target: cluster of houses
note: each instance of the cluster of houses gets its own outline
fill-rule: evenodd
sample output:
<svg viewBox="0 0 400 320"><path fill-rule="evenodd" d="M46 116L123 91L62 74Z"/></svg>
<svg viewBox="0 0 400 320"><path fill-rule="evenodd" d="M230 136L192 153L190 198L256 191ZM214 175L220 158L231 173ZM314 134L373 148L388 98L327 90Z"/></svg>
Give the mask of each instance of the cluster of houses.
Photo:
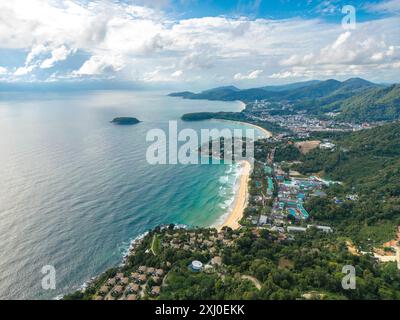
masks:
<svg viewBox="0 0 400 320"><path fill-rule="evenodd" d="M155 297L160 295L161 286L165 273L163 269L157 269L152 267L140 266L136 272L133 272L128 276L121 272L117 273L114 277L108 279L101 287L98 291L95 300L137 300L144 296L150 279L152 284L149 292L151 296Z"/></svg>
<svg viewBox="0 0 400 320"><path fill-rule="evenodd" d="M218 232L212 229L206 231L200 232L195 232L181 233L177 232L172 234L166 233L164 239L162 243L162 248L171 248L175 250L180 249L190 251L201 251L208 252L215 255L219 251L218 244L222 244L225 246L230 246L233 244L232 239L226 239L224 231Z"/></svg>
<svg viewBox="0 0 400 320"><path fill-rule="evenodd" d="M164 249L172 248L178 250L187 250L192 252L196 251L204 253L212 253L212 258L207 262L203 263L197 260L192 261L188 267L194 272L215 272L222 264L222 259L220 254L225 246L234 246L234 240L241 236L240 234L228 233L225 228L218 232L214 229L207 229L188 231L184 229L179 229L172 232L167 232L163 233L161 245ZM129 274L121 272L116 273L113 277L107 279L101 286L95 294L94 299L99 300L138 300L146 297L155 298L159 295L162 287L165 281L166 274L165 270L147 266L140 266L134 271ZM134 255L139 245L143 243L143 239L138 239L132 244L127 257ZM166 262L167 268L171 267L171 263Z"/></svg>
<svg viewBox="0 0 400 320"><path fill-rule="evenodd" d="M312 132L335 131L339 131L343 132L348 131L356 131L372 127L374 125L368 123L360 124L356 124L348 122L344 122L335 120L335 114L333 113L326 114L332 117L328 120L324 120L304 114L303 112L295 112L292 104L285 102L279 103L278 111L287 110L290 114L285 115L281 114L271 114L271 107L270 102L262 100L257 100L251 103L248 103L245 112L247 117L255 121L264 121L276 124L283 128L289 129L300 137L305 136Z"/></svg>

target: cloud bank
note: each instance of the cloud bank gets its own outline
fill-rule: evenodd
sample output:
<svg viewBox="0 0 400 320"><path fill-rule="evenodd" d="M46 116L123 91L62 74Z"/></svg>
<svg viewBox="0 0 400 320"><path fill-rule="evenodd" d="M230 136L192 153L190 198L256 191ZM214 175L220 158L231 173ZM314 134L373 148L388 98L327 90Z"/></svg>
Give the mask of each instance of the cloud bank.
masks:
<svg viewBox="0 0 400 320"><path fill-rule="evenodd" d="M158 6L148 7L144 1L141 5L131 5L108 1L96 2L79 1L15 0L0 3L0 81L82 81L86 79L117 79L123 81L150 83L179 83L202 86L224 83L233 83L248 86L272 82L293 81L314 78L361 76L377 81L398 81L400 54L400 33L396 31L400 23L400 18L395 16L358 23L355 30L343 30L340 17L336 23L324 21L318 18L307 19L297 18L276 20L270 19L254 19L247 17L207 17L187 19L177 19L160 10ZM397 10L399 1L390 1L385 5L370 6L370 10ZM21 58L7 61L10 52Z"/></svg>

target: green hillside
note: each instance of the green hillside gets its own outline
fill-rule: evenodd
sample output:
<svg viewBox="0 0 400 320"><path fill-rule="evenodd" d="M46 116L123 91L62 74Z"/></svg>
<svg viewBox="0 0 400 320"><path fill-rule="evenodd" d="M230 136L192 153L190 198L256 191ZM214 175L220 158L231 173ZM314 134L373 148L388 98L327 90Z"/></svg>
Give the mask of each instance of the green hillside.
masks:
<svg viewBox="0 0 400 320"><path fill-rule="evenodd" d="M400 116L400 85L396 84L386 88L376 88L349 98L343 101L335 103L333 106L343 112L339 117L340 119L350 121L377 121L398 119Z"/></svg>
<svg viewBox="0 0 400 320"><path fill-rule="evenodd" d="M334 141L336 147L334 151L316 149L308 154L299 158L303 162L295 168L302 173L309 175L317 173L327 178L343 182L343 185L330 188L327 199L314 199L307 205L315 219L332 223L345 235L350 235L357 242L366 245L369 238L376 245L388 240L394 235L395 227L400 224L400 123L395 123L382 126L372 129L339 136ZM359 201L345 201L346 194L359 194ZM344 201L338 204L333 201L334 197Z"/></svg>

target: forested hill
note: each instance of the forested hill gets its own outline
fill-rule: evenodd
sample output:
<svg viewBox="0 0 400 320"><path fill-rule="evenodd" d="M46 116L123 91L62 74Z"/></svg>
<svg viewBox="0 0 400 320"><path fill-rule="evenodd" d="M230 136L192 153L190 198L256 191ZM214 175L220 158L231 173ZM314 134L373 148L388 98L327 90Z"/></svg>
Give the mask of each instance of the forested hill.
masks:
<svg viewBox="0 0 400 320"><path fill-rule="evenodd" d="M342 186L334 187L327 199L314 199L308 205L312 216L317 219L338 225L345 235L351 236L355 240L360 243L366 242L369 237L377 246L381 240L387 241L394 233L396 226L400 224L400 123L396 122L371 129L342 135L333 140L337 147L333 151L316 149L301 158L302 163L295 168L302 173L309 175L316 173L329 178L343 182ZM345 202L339 205L334 203L333 197L344 200L347 194L358 194L360 198L356 201Z"/></svg>
<svg viewBox="0 0 400 320"><path fill-rule="evenodd" d="M358 121L370 121L371 119L376 121L385 120L400 119L400 85L396 84L386 88L376 88L341 101L335 103L331 106L341 111L339 118L344 120L351 121L357 120Z"/></svg>
<svg viewBox="0 0 400 320"><path fill-rule="evenodd" d="M400 181L400 123L396 122L391 124L380 126L372 129L355 132L338 137L335 141L336 147L334 151L328 151L317 149L305 156L303 164L298 168L305 173L310 173L321 172L333 179L361 185L365 188L373 187L376 190L386 190L395 195L400 195L400 191L397 181ZM366 182L370 181L371 185Z"/></svg>

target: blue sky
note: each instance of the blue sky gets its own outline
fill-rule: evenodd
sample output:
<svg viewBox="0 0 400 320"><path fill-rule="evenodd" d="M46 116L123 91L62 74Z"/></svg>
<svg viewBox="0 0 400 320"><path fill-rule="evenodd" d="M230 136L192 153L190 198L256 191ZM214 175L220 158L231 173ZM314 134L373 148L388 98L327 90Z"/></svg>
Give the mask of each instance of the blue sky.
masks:
<svg viewBox="0 0 400 320"><path fill-rule="evenodd" d="M400 0L377 1L303 0L233 0L229 1L195 0L138 0L134 1L40 0L16 0L0 3L0 82L19 85L27 83L31 86L49 84L59 87L63 84L80 86L84 83L117 84L121 83L143 88L182 88L197 89L229 84L245 87L318 79L334 78L341 79L357 76L380 82L397 82L400 69ZM342 24L342 7L352 5L355 11L356 24L351 29Z"/></svg>
<svg viewBox="0 0 400 320"><path fill-rule="evenodd" d="M255 18L262 18L285 19L294 17L313 18L317 17L332 21L341 17L341 8L345 5L353 5L358 11L358 20L363 21L373 19L383 16L384 12L375 12L368 10L368 6L385 2L383 1L354 1L344 0L346 1L306 0L302 1L296 0L279 0L273 1L263 0L241 0L219 1L205 0L201 1L181 0L175 0L163 5L166 9L179 15L183 18L187 18L224 15L233 17L243 15Z"/></svg>

